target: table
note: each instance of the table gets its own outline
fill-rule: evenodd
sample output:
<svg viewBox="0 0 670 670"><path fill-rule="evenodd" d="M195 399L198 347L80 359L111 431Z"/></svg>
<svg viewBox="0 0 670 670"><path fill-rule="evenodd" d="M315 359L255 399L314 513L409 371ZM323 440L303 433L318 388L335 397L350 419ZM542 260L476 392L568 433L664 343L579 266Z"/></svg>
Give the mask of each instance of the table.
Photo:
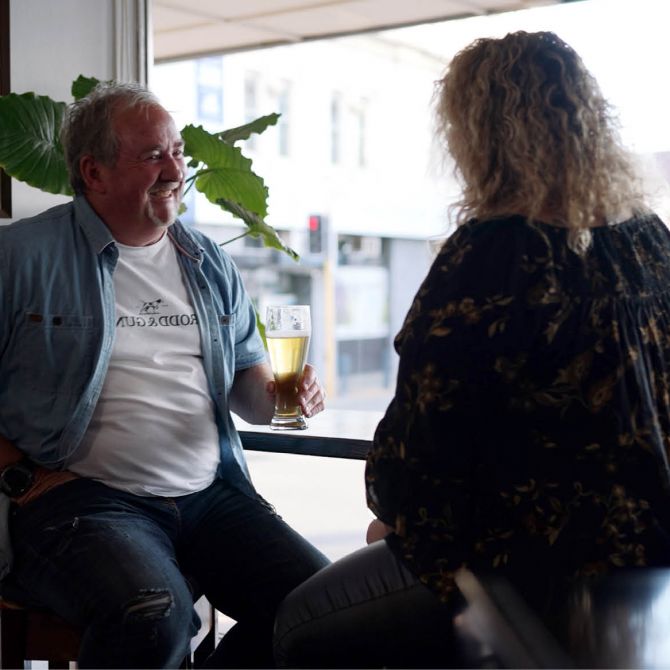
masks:
<svg viewBox="0 0 670 670"><path fill-rule="evenodd" d="M307 420L308 428L304 430L282 431L275 431L266 426L251 425L233 414L236 427L240 434L244 448L249 450L354 459L364 459L371 445L375 430L383 415L382 411L327 409L321 413Z"/></svg>

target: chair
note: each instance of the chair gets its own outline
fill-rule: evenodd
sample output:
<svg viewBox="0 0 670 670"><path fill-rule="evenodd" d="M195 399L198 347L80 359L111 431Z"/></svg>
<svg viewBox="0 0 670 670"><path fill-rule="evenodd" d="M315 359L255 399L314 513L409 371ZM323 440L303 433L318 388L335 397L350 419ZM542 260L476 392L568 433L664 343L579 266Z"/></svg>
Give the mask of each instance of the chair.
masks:
<svg viewBox="0 0 670 670"><path fill-rule="evenodd" d="M600 577L580 580L567 589L550 618L544 619L532 608L506 578L496 574L476 573L463 569L456 574L456 584L467 602L466 610L455 620L455 628L460 638L470 650L469 667L506 668L670 668L670 616L667 605L670 600L670 568L634 568L614 572Z"/></svg>
<svg viewBox="0 0 670 670"><path fill-rule="evenodd" d="M59 618L45 611L26 609L7 601L0 601L0 668L24 668L24 661L37 660L49 661L49 668L69 668L69 662L77 658L80 639L79 631Z"/></svg>
<svg viewBox="0 0 670 670"><path fill-rule="evenodd" d="M506 668L573 668L574 664L554 636L521 596L505 578L494 574L476 574L466 569L461 569L456 574L456 583L468 606L454 619L454 629L469 667Z"/></svg>
<svg viewBox="0 0 670 670"><path fill-rule="evenodd" d="M0 669L11 668L23 668L25 661L39 660L48 662L50 668L69 668L71 662L76 662L81 637L80 631L55 615L43 610L29 609L8 601L0 600ZM183 662L182 668L198 667L213 650L216 643L216 614L214 609L204 596L196 602L195 607L202 622L201 628L191 642L191 652Z"/></svg>

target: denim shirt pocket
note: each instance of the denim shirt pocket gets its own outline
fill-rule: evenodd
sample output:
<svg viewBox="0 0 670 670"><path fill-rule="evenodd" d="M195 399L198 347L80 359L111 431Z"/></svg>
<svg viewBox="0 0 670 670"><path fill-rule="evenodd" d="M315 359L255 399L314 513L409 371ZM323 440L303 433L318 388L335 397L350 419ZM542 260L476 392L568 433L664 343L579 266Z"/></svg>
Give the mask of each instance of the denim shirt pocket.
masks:
<svg viewBox="0 0 670 670"><path fill-rule="evenodd" d="M97 341L93 316L59 313L42 313L28 310L17 325L16 332L16 350L21 364L19 374L23 388L57 394L78 394L90 375L93 365Z"/></svg>

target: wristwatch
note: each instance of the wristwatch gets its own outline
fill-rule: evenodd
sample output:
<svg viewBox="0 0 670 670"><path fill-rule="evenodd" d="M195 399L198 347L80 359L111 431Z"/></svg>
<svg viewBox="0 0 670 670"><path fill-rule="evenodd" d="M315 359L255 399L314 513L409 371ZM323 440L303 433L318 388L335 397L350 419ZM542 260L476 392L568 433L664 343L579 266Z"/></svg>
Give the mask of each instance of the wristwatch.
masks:
<svg viewBox="0 0 670 670"><path fill-rule="evenodd" d="M29 459L26 458L9 465L0 472L0 490L11 498L19 497L24 493L32 486L34 477L34 465Z"/></svg>

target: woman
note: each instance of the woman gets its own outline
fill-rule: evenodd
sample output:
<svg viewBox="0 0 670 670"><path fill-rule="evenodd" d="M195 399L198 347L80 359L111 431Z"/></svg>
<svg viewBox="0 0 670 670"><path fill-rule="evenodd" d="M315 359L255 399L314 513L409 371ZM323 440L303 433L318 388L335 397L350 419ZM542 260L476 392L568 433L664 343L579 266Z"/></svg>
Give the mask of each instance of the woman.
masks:
<svg viewBox="0 0 670 670"><path fill-rule="evenodd" d="M275 645L278 661L292 665L445 665L450 659L429 640L414 644L412 628L420 630L454 613L459 601L453 574L462 566L503 571L540 609L552 603L552 585L562 591L567 580L623 567L666 565L670 562L670 469L667 462L670 427L670 235L661 221L644 208L628 158L618 143L606 102L577 54L553 33L515 33L500 39L480 39L455 56L436 91L438 126L462 178L463 194L458 209L459 228L445 244L420 289L395 343L401 360L395 396L377 430L366 468L368 504L378 519L370 528L370 540L388 532L384 539L318 573L287 598L277 622Z"/></svg>

